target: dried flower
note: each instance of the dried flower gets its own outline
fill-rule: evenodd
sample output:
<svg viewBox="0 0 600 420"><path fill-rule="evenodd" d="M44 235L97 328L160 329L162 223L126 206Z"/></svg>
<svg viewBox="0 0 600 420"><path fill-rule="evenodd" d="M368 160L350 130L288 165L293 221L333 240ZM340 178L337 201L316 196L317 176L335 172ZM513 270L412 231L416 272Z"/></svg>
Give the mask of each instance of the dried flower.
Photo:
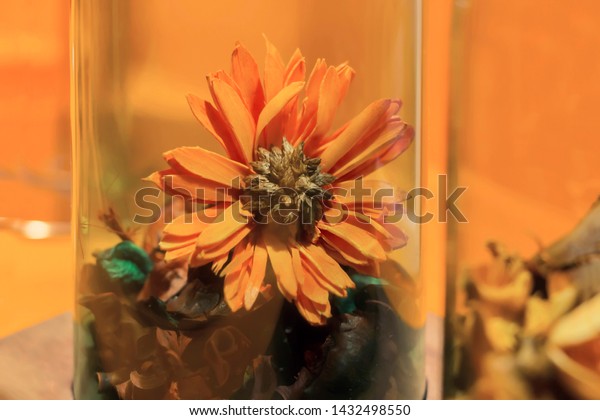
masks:
<svg viewBox="0 0 600 420"><path fill-rule="evenodd" d="M267 40L267 54L263 81L253 56L239 43L233 51L231 74L221 71L207 76L213 103L189 94L188 101L195 116L223 147L225 156L197 147L180 147L163 154L170 168L154 173L148 178L168 193L183 195L190 200L211 207L191 223L187 223L185 214L165 228L160 246L166 253L166 261L185 260L193 267L212 263L214 271L224 275L224 297L232 310L250 309L265 286L265 278L272 268L279 289L285 298L294 302L302 315L312 324L323 324L331 314L329 294L344 296L353 283L340 264L351 266L361 273L377 275L379 263L386 260L388 252L405 244L407 238L396 226L382 221L383 211L402 199L396 196L382 204L367 196L362 201L344 206L346 197L335 195L336 188L349 191L355 179L365 176L398 157L411 143L414 130L399 118L400 100L378 99L336 131L331 131L337 108L345 96L355 71L347 65L328 66L324 60L318 60L305 84L305 59L297 49L286 66L275 48Z"/></svg>
<svg viewBox="0 0 600 420"><path fill-rule="evenodd" d="M511 254L500 244L491 242L488 246L493 256L492 263L471 270L469 277L470 282L478 299L486 304L486 311L516 314L521 313L524 309L532 290L532 280L531 273L527 270L523 261L520 257Z"/></svg>

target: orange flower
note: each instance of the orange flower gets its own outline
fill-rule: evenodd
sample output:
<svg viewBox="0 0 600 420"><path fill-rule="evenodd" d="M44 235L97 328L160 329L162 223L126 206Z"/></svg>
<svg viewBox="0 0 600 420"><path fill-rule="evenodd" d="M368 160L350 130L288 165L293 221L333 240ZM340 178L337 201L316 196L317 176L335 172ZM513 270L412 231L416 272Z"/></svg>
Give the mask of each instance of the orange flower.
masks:
<svg viewBox="0 0 600 420"><path fill-rule="evenodd" d="M207 77L212 102L189 94L188 101L195 118L217 139L226 153L222 155L197 147L182 147L166 152L164 156L170 168L153 174L148 178L168 193L181 195L205 206L203 214L191 223L182 215L165 228L161 244L168 260L187 259L192 267L212 263L214 271L224 276L224 296L232 311L252 307L260 293L268 287L266 279L271 272L282 295L296 304L299 311L311 324L323 324L331 314L329 295L343 296L355 285L340 265L349 266L363 273L377 275L380 262L386 260L388 252L405 244L407 238L395 225L383 222L384 215L403 198L398 196L375 199L372 194L361 197L359 201L338 192L353 189L355 179L365 176L399 156L410 144L414 135L413 129L398 117L401 101L394 99L381 99L374 102L339 129L331 131L337 108L345 96L355 71L347 65L328 66L324 60L318 60L305 83L305 58L297 49L286 66L275 48L267 41L266 63L262 82L256 61L242 45L237 44L233 52L231 74L221 71ZM377 189L388 185L378 181L363 181L363 188Z"/></svg>

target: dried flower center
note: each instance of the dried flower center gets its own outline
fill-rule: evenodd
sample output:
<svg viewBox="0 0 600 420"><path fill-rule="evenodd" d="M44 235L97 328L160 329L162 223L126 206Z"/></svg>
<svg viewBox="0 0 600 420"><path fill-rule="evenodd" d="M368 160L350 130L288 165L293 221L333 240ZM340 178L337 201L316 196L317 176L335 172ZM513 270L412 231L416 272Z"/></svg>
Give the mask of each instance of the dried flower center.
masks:
<svg viewBox="0 0 600 420"><path fill-rule="evenodd" d="M304 239L311 240L314 236L316 223L322 218L324 201L332 198L331 193L322 187L332 183L336 179L333 175L321 172L321 159L306 157L303 151L303 142L294 147L284 137L282 147L273 147L269 150L258 147L257 154L258 160L249 163L255 173L245 178L245 187L242 199L245 209L252 212L257 222L262 223L268 223L272 221L282 224L299 226L298 235L304 235Z"/></svg>

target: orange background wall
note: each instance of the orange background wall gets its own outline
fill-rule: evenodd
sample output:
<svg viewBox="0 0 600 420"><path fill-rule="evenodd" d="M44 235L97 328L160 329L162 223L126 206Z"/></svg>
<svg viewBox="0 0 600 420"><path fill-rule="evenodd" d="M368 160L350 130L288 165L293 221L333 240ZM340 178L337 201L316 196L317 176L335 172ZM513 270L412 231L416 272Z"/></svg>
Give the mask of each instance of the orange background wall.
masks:
<svg viewBox="0 0 600 420"><path fill-rule="evenodd" d="M2 148L0 155L0 191L11 191L10 199L5 195L0 201L0 216L30 219L59 220L68 220L70 199L66 190L70 184L68 173L70 160L69 107L69 48L68 44L69 0L25 0L16 2L3 2L0 17L0 133Z"/></svg>
<svg viewBox="0 0 600 420"><path fill-rule="evenodd" d="M69 0L24 0L3 2L0 17L0 186L0 284L0 337L71 309L74 301L74 288L70 237L64 235L37 241L29 240L9 228L19 228L21 219L37 219L68 222L70 201L69 192L70 181L69 86Z"/></svg>
<svg viewBox="0 0 600 420"><path fill-rule="evenodd" d="M452 161L457 171L457 182L469 188L459 203L470 223L457 226L457 269L489 259L484 244L489 239L498 240L527 257L536 252L540 243L547 245L572 228L600 194L600 157L598 153L598 133L600 129L600 54L600 2L593 0L564 1L558 0L472 0L457 2L454 31L453 84L451 89Z"/></svg>

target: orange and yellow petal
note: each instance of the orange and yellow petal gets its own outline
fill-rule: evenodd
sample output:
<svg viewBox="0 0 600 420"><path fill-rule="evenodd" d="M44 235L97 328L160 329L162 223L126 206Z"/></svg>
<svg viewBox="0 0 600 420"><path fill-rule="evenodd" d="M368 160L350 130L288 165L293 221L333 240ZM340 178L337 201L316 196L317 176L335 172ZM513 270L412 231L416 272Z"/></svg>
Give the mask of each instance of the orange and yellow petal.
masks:
<svg viewBox="0 0 600 420"><path fill-rule="evenodd" d="M301 49L296 49L292 55L285 69L284 85L288 85L294 82L300 81L304 81L306 68L305 59L300 50Z"/></svg>
<svg viewBox="0 0 600 420"><path fill-rule="evenodd" d="M277 48L264 36L266 47L266 53L264 75L264 83L265 97L266 101L270 101L283 87L285 74L285 66Z"/></svg>
<svg viewBox="0 0 600 420"><path fill-rule="evenodd" d="M197 245L200 252L209 252L214 253L216 248L230 243L231 239L239 237L241 241L252 229L251 218L251 214L244 210L240 202L237 201L222 212L200 233L197 239ZM238 244L235 242L232 247Z"/></svg>
<svg viewBox="0 0 600 420"><path fill-rule="evenodd" d="M210 247L199 245L199 238L196 242L196 250L192 256L190 262L191 266L198 266L211 263L218 259L222 258L229 253L232 248L234 247L250 234L253 228L253 225L246 225L242 228L241 228L214 245Z"/></svg>
<svg viewBox="0 0 600 420"><path fill-rule="evenodd" d="M232 132L235 143L235 148L241 152L243 159L241 163L247 163L251 161L253 152L255 131L255 122L246 105L235 88L230 85L225 81L215 77L208 76L209 88L216 106L224 118Z"/></svg>
<svg viewBox="0 0 600 420"><path fill-rule="evenodd" d="M320 304L311 300L300 291L296 300L295 301L296 306L301 315L312 325L324 325L329 317L331 317L331 307L329 301L325 304Z"/></svg>
<svg viewBox="0 0 600 420"><path fill-rule="evenodd" d="M281 113L281 130L282 136L291 141L295 139L298 125L298 110L299 96L296 96L287 103ZM288 63L285 70L284 81L284 86L290 85L296 82L304 82L305 79L306 67L305 59L299 49L296 49L293 54Z"/></svg>
<svg viewBox="0 0 600 420"><path fill-rule="evenodd" d="M190 94L186 98L193 114L200 123L219 143L223 148L230 159L242 162L244 158L243 154L233 133L229 125L222 114L213 104L194 95Z"/></svg>
<svg viewBox="0 0 600 420"><path fill-rule="evenodd" d="M335 198L331 206L340 208L339 211L348 210L362 213L369 216L378 218L384 214L393 214L401 210L402 203L406 200L406 193L403 191L384 181L373 179L358 179L349 181L335 182L330 190Z"/></svg>
<svg viewBox="0 0 600 420"><path fill-rule="evenodd" d="M161 241L161 248L164 249L163 247L164 243L170 240L193 238L197 238L198 235L223 212L224 208L213 207L206 208L196 213L187 213L179 216L165 226L163 230L163 235Z"/></svg>
<svg viewBox="0 0 600 420"><path fill-rule="evenodd" d="M352 223L344 216L340 222L328 223L325 219L320 221L318 225L321 232L321 237L331 246L335 248L344 255L352 255L360 264L360 261L373 260L382 261L386 259L386 253L380 242L370 231L371 227L367 224L356 224Z"/></svg>
<svg viewBox="0 0 600 420"><path fill-rule="evenodd" d="M352 268L359 273L374 277L379 278L381 273L381 269L380 265L382 262L371 260L366 261L359 264L350 261L343 256L333 248L328 245L327 243L323 243L323 246L328 255L338 263L343 266L346 266Z"/></svg>
<svg viewBox="0 0 600 420"><path fill-rule="evenodd" d="M268 254L266 249L262 244L254 245L254 249L251 267L249 273L249 277L244 292L244 306L246 310L250 310L254 304L258 296L261 292L263 283L265 277L268 258Z"/></svg>
<svg viewBox="0 0 600 420"><path fill-rule="evenodd" d="M265 147L270 146L267 139L275 137L272 135L267 134L277 129L281 133L281 124L282 111L292 100L296 99L298 95L304 87L304 82L300 81L296 82L293 82L282 89L267 103L261 112L257 123L255 144ZM272 126L272 130L268 131L270 126ZM259 139L263 136L262 140Z"/></svg>
<svg viewBox="0 0 600 420"><path fill-rule="evenodd" d="M369 216L357 211L347 210L340 212L330 209L324 212L324 220L335 224L338 219L342 220L346 223L352 225L357 228L365 231L378 242L386 253L406 245L407 238L401 228L396 224L386 220L386 215L380 215L376 217Z"/></svg>
<svg viewBox="0 0 600 420"><path fill-rule="evenodd" d="M332 126L336 112L346 93L354 74L353 70L345 63L337 67L327 66L324 60L318 60L310 76L306 91L306 98L303 105L302 115L297 132L297 136L293 137L294 143L304 141L308 152L314 152L321 145Z"/></svg>
<svg viewBox="0 0 600 420"><path fill-rule="evenodd" d="M144 179L157 185L160 189L173 196L180 196L188 200L201 203L210 203L214 204L225 203L230 203L237 199L239 191L235 189L227 187L222 184L199 177L190 173L171 168L156 172Z"/></svg>
<svg viewBox="0 0 600 420"><path fill-rule="evenodd" d="M311 244L306 246L300 246L299 249L302 256L303 269L324 289L338 296L346 296L346 288L353 288L354 284L348 275L334 259L320 246Z"/></svg>
<svg viewBox="0 0 600 420"><path fill-rule="evenodd" d="M233 79L239 87L241 94L243 100L249 110L256 122L265 102L264 94L257 63L254 58L246 48L238 42L232 54L232 75Z"/></svg>
<svg viewBox="0 0 600 420"><path fill-rule="evenodd" d="M247 311L252 308L259 294L265 291L263 284L266 272L268 257L266 249L261 244L255 244L252 240L246 239L238 244L232 251L231 262L223 271L225 276L224 283L224 297L229 306L232 311L236 311L244 307Z"/></svg>
<svg viewBox="0 0 600 420"><path fill-rule="evenodd" d="M267 251L269 260L276 278L278 288L286 299L291 300L296 297L298 288L298 281L294 267L293 257L287 240L279 235L272 229L266 229L262 230L262 244Z"/></svg>
<svg viewBox="0 0 600 420"><path fill-rule="evenodd" d="M236 161L230 159L217 153L198 147L180 147L164 153L163 156L167 162L172 168L181 172L187 172L212 182L218 183L226 187L235 188L239 189L244 177L250 174L250 170L247 165L243 165Z"/></svg>
<svg viewBox="0 0 600 420"><path fill-rule="evenodd" d="M372 103L352 119L344 131L339 134L335 141L331 142L328 146L321 154L323 170L328 171L337 164L339 160L352 151L356 145L370 133L377 129L380 125L388 123L383 118L390 107L394 105L390 99L381 99Z"/></svg>
<svg viewBox="0 0 600 420"><path fill-rule="evenodd" d="M307 139L314 129L316 122L316 115L318 107L319 95L321 83L327 71L327 65L324 59L317 59L306 84L306 96L302 105L302 110L297 131L297 135L291 139L294 144L296 144L300 141L304 141L308 144Z"/></svg>
<svg viewBox="0 0 600 420"><path fill-rule="evenodd" d="M332 172L340 181L355 179L359 177L367 175L384 166L398 157L410 146L414 137L414 128L401 122L392 124L382 133L363 151L357 152L342 165L333 169Z"/></svg>
<svg viewBox="0 0 600 420"><path fill-rule="evenodd" d="M164 260L168 261L183 260L188 261L190 257L194 252L196 248L196 240L201 231L206 228L222 209L216 208L210 208L196 214L185 214L180 216L175 219L164 228L162 237L158 247L166 252Z"/></svg>
<svg viewBox="0 0 600 420"><path fill-rule="evenodd" d="M234 312L242 308L245 288L248 278L248 272L252 257L253 248L250 241L241 241L232 251L231 262L224 268L223 272L225 276L224 281L224 298L230 308Z"/></svg>
<svg viewBox="0 0 600 420"><path fill-rule="evenodd" d="M327 134L331 128L339 103L339 96L341 89L341 87L335 67L329 66L321 83L316 119L315 129L313 130L312 137L320 138Z"/></svg>

